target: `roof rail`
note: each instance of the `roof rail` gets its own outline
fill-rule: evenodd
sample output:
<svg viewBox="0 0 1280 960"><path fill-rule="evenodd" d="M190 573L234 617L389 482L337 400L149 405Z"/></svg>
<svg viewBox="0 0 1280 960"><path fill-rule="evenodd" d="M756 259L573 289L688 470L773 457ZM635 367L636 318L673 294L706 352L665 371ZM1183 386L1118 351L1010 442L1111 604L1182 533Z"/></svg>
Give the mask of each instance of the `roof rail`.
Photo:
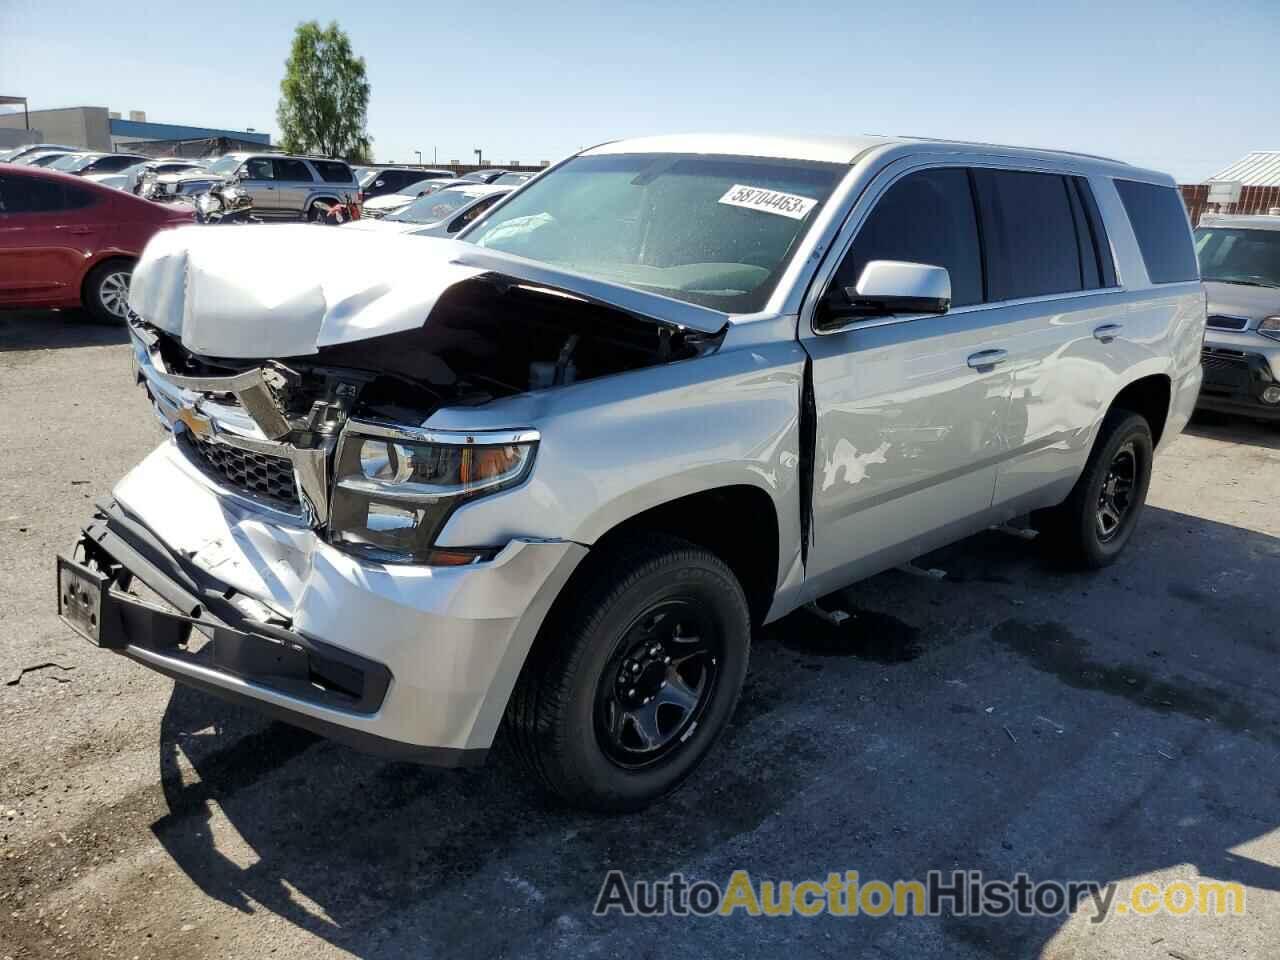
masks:
<svg viewBox="0 0 1280 960"><path fill-rule="evenodd" d="M1088 159L1098 160L1125 166L1132 166L1128 162L1105 156L1091 153L1053 148L1032 147L979 141L960 141L934 137L902 135L902 139L944 144L990 147L1001 149L1051 153Z"/></svg>

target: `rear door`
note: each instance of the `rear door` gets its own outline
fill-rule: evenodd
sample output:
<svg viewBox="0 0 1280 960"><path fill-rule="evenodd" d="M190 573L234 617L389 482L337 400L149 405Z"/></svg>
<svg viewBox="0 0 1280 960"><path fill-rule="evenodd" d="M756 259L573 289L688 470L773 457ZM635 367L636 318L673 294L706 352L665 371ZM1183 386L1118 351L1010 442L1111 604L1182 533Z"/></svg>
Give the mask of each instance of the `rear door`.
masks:
<svg viewBox="0 0 1280 960"><path fill-rule="evenodd" d="M0 175L0 303L57 303L78 299L83 265L103 240L104 225L94 222L92 208L98 200L96 193L50 178L27 176L8 170Z"/></svg>
<svg viewBox="0 0 1280 960"><path fill-rule="evenodd" d="M276 183L275 197L280 215L285 217L296 216L300 217L304 212L316 181L308 165L302 160L290 158L276 157L273 161Z"/></svg>
<svg viewBox="0 0 1280 960"><path fill-rule="evenodd" d="M1123 312L1111 249L1088 179L1042 167L1015 168L992 164L974 167L973 175L983 237L989 301L985 311L1008 353L1006 368L1012 379L1011 400L1005 430L1008 455L999 468L994 504L1006 517L1057 502L1066 496L1087 459L1098 417L1118 390L1121 365L1112 362L1117 339L1123 336Z"/></svg>
<svg viewBox="0 0 1280 960"><path fill-rule="evenodd" d="M809 322L801 322L801 338L812 359L812 385L816 424L811 543L806 568L807 590L815 597L981 528L990 512L997 466L1005 451L1003 432L1012 381L998 360L1005 343L985 312L980 243L971 179L966 167L932 161L896 163L873 181L854 208L846 233L853 231L832 271L817 278L817 292L853 285L870 260L900 260L946 267L951 276L952 310L941 316L898 315L851 322L834 333L816 333Z"/></svg>

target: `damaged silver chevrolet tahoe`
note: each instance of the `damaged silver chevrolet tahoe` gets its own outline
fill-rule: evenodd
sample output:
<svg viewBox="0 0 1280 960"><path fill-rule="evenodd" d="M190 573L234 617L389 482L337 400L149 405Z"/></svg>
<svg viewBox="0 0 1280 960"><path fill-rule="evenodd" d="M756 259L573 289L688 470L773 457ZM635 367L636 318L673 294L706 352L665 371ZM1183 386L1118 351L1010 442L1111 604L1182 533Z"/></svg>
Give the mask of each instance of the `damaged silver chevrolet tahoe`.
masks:
<svg viewBox="0 0 1280 960"><path fill-rule="evenodd" d="M701 760L727 724L745 677L751 630L851 583L993 524L1031 513L1053 548L1089 567L1109 563L1129 540L1145 498L1154 451L1181 431L1198 395L1205 306L1185 215L1169 177L1094 157L980 145L892 139L809 140L681 135L612 143L576 155L519 189L455 241L282 227L168 230L151 243L134 273L130 323L137 377L172 436L115 486L57 571L60 615L88 638L157 671L373 752L440 765L479 763L502 728L537 780L566 801L595 809L634 810L676 787Z"/></svg>

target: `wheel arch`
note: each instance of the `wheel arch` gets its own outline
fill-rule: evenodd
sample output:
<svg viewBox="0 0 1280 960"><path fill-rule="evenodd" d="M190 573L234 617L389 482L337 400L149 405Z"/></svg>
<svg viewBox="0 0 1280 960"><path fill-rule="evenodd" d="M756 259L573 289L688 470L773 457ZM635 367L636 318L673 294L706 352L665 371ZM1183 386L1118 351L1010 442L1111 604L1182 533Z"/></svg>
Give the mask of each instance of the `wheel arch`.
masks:
<svg viewBox="0 0 1280 960"><path fill-rule="evenodd" d="M86 262L78 284L81 307L87 307L87 286L90 278L96 270L108 263L118 262L135 265L140 257L125 252L112 250L103 252L100 256Z"/></svg>
<svg viewBox="0 0 1280 960"><path fill-rule="evenodd" d="M1158 447L1169 416L1173 394L1172 380L1166 373L1144 375L1126 384L1117 394L1108 407L1108 414L1111 410L1122 409L1142 415L1147 421L1152 433L1153 445Z"/></svg>

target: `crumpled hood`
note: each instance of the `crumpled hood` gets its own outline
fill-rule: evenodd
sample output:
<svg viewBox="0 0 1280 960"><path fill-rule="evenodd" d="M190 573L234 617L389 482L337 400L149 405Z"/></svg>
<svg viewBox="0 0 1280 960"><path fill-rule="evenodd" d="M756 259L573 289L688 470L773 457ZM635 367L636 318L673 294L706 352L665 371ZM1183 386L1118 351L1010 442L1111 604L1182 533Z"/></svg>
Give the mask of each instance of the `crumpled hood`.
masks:
<svg viewBox="0 0 1280 960"><path fill-rule="evenodd" d="M160 232L148 245L134 271L129 294L130 307L144 320L179 338L187 349L202 355L229 358L255 358L314 354L321 347L419 327L444 290L485 270L449 262L456 245L337 228L302 225L195 226Z"/></svg>
<svg viewBox="0 0 1280 960"><path fill-rule="evenodd" d="M1211 281L1204 281L1208 302L1208 313L1250 318L1249 330L1256 328L1258 321L1265 317L1280 314L1280 289L1267 287Z"/></svg>
<svg viewBox="0 0 1280 960"><path fill-rule="evenodd" d="M435 304L451 286L484 273L494 273L579 294L663 322L712 333L724 328L726 314L608 282L589 278L453 240L409 236L388 232L298 224L294 225L192 226L161 231L149 242L133 272L129 296L130 307L143 320L179 338L188 350L205 356L248 359L310 355L324 347L422 327Z"/></svg>

